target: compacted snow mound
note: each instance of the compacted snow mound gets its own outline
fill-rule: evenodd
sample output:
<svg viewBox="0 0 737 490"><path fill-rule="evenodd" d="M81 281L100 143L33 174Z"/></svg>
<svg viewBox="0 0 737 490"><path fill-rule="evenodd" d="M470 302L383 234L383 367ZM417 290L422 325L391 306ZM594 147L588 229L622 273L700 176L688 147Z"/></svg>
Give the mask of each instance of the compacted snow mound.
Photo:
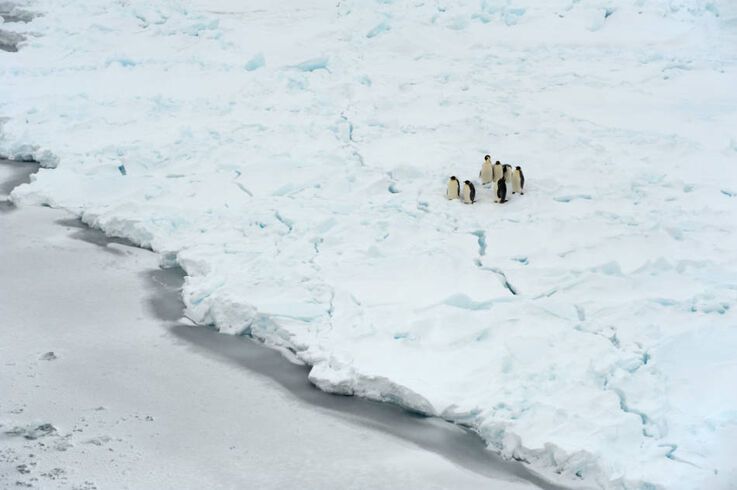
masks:
<svg viewBox="0 0 737 490"><path fill-rule="evenodd" d="M629 1L407 2L330 1L268 2L204 1L42 2L31 5L42 14L23 26L30 35L19 53L0 53L1 112L0 155L36 159L49 168L11 195L17 203L44 203L73 210L87 223L160 252L163 266L181 265L188 274L183 293L189 318L232 334L249 334L313 367L309 378L322 389L393 402L475 428L495 451L525 461L550 478L608 488L731 489L737 481L737 396L728 383L737 376L737 279L737 174L736 9L728 2ZM484 154L526 170L527 193L495 206L490 190L477 183L478 202L471 207L443 198L447 177L476 178Z"/></svg>

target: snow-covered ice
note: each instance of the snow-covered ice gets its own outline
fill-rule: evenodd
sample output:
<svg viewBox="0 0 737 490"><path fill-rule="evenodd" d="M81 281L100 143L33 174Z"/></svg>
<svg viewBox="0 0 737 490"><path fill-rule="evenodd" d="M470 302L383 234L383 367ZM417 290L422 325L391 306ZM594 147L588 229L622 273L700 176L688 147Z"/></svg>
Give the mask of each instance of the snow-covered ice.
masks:
<svg viewBox="0 0 737 490"><path fill-rule="evenodd" d="M18 53L0 53L0 155L34 159L49 168L11 194L16 204L42 203L71 210L91 225L159 252L163 267L179 265L188 273L183 294L187 317L230 334L248 334L312 367L309 378L324 390L388 401L475 428L495 452L524 461L552 480L585 482L604 488L735 488L737 480L737 391L730 386L737 373L737 233L737 8L731 0L541 1L326 1L281 2L220 0L96 2L39 0L22 8L42 14L25 24L3 24L1 29L24 37ZM471 207L443 198L447 176L476 177L484 154L525 169L527 193L502 206L492 204L491 191L477 184L479 202Z"/></svg>
<svg viewBox="0 0 737 490"><path fill-rule="evenodd" d="M315 389L306 379L306 367L293 365L276 352L253 342L178 322L182 306L179 290L183 278L180 269L159 270L157 256L120 239L109 239L60 210L36 207L14 208L0 208L0 398L0 488L84 489L129 488L177 489L390 488L560 490L534 478L520 462L506 462L483 450L483 442L474 434L443 421L410 415L395 407L350 397L335 397ZM0 160L0 183L4 183L8 166ZM28 172L16 172L15 182Z"/></svg>

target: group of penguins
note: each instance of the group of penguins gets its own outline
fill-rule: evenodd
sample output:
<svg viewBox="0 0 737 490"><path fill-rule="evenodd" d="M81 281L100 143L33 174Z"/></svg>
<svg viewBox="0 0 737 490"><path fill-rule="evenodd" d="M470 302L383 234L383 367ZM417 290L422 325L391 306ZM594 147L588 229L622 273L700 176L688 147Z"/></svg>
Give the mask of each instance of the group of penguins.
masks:
<svg viewBox="0 0 737 490"><path fill-rule="evenodd" d="M492 165L490 155L486 155L480 171L479 176L483 185L491 183L493 188L496 188L497 203L502 203L507 202L507 189L509 184L511 184L513 194L517 193L524 194L524 175L520 166L516 166L513 171L511 165L503 164L497 161ZM469 180L465 180L462 191L458 180L455 176L451 176L448 183L447 190L447 199L454 199L461 198L464 203L468 204L472 204L475 200L476 193L474 184Z"/></svg>

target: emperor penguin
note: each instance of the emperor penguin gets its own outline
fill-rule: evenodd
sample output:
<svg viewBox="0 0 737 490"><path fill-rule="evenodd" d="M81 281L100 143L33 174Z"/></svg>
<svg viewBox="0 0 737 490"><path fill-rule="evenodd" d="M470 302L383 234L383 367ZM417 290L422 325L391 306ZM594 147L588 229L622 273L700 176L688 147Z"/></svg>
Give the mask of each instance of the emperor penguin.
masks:
<svg viewBox="0 0 737 490"><path fill-rule="evenodd" d="M524 196L524 175L520 166L516 166L516 167L512 174L512 186L513 194L518 192Z"/></svg>
<svg viewBox="0 0 737 490"><path fill-rule="evenodd" d="M502 203L507 202L506 198L507 192L507 188L506 183L504 178L500 178L497 184L497 188L496 192L497 196L497 202Z"/></svg>
<svg viewBox="0 0 737 490"><path fill-rule="evenodd" d="M507 186L511 186L512 170L512 166L508 164L504 164L502 169L503 177Z"/></svg>
<svg viewBox="0 0 737 490"><path fill-rule="evenodd" d="M496 162L493 166L493 182L496 182L503 177L503 168L500 162L501 161L496 161Z"/></svg>
<svg viewBox="0 0 737 490"><path fill-rule="evenodd" d="M463 194L463 202L467 204L472 204L475 200L475 188L472 182L468 180L464 181Z"/></svg>
<svg viewBox="0 0 737 490"><path fill-rule="evenodd" d="M481 170L479 174L482 184L487 184L493 182L493 169L490 155L486 155L482 164Z"/></svg>
<svg viewBox="0 0 737 490"><path fill-rule="evenodd" d="M448 199L455 199L459 198L460 194L460 184L455 176L451 176L448 182L446 195Z"/></svg>

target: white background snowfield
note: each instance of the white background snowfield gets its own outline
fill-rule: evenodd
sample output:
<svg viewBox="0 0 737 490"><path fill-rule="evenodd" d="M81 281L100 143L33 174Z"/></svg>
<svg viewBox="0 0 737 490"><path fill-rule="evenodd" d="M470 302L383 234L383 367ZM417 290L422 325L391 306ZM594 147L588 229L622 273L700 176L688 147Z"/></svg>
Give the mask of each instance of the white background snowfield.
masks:
<svg viewBox="0 0 737 490"><path fill-rule="evenodd" d="M18 53L0 53L0 155L36 159L49 168L11 195L17 204L45 203L77 212L87 223L160 252L163 266L181 265L188 275L183 293L189 318L231 334L249 334L313 367L309 378L322 389L388 401L474 427L494 451L525 461L551 479L614 489L737 489L737 122L737 6L730 0L468 0L151 1L37 0L25 6L43 15L29 23L0 26L28 37ZM528 193L503 205L493 205L491 191L478 185L478 202L470 206L444 199L447 177L476 178L484 155L524 168Z"/></svg>

